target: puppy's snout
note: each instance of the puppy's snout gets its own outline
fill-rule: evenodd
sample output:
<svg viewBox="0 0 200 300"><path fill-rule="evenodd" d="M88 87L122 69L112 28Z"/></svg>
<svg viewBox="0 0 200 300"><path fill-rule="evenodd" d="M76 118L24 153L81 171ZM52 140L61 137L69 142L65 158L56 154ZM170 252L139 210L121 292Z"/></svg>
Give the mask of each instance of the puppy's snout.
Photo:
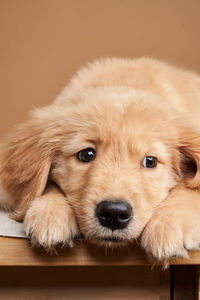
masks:
<svg viewBox="0 0 200 300"><path fill-rule="evenodd" d="M101 225L110 229L113 230L126 228L129 222L133 216L133 211L131 205L125 201L118 201L104 200L97 205L96 210L96 215Z"/></svg>

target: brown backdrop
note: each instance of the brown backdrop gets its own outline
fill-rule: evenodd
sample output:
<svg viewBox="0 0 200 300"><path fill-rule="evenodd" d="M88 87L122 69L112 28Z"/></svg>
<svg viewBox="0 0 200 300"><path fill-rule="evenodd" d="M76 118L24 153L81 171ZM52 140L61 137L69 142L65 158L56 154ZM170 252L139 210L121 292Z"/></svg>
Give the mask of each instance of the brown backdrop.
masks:
<svg viewBox="0 0 200 300"><path fill-rule="evenodd" d="M130 57L148 55L166 59L179 64L200 71L200 40L199 36L200 22L200 0L175 0L171 1L159 0L36 0L0 0L0 126L0 137L6 134L11 126L25 119L29 110L33 107L43 105L53 100L55 96L65 84L78 67L89 60L102 56L126 56Z"/></svg>

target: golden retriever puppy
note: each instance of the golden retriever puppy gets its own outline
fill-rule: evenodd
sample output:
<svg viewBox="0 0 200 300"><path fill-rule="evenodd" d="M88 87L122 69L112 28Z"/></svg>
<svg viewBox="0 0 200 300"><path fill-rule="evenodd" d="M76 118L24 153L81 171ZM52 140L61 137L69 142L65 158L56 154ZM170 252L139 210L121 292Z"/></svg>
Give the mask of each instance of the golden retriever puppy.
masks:
<svg viewBox="0 0 200 300"><path fill-rule="evenodd" d="M147 58L133 59L110 58L98 60L81 69L51 105L34 111L28 121L17 128L13 134L1 145L0 156L0 185L1 205L12 210L12 216L15 220L24 221L25 230L34 245L41 245L47 249L51 249L61 243L71 246L76 235L81 232L88 241L103 246L125 246L141 236L141 243L145 250L154 257L163 261L174 255L187 256L187 250L199 248L200 238L200 118L200 77L191 72L182 70L157 60Z"/></svg>

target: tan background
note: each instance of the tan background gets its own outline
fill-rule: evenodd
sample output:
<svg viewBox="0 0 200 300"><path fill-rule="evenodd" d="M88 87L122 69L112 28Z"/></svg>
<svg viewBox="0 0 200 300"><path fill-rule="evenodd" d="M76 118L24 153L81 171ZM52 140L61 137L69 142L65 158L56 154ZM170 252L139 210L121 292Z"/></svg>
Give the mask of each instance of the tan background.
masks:
<svg viewBox="0 0 200 300"><path fill-rule="evenodd" d="M0 0L0 128L0 137L6 134L12 125L16 124L25 119L29 110L35 106L40 106L53 100L56 95L80 65L88 61L101 56L126 56L130 57L148 55L166 59L179 64L200 71L200 1L192 0L103 0Z"/></svg>

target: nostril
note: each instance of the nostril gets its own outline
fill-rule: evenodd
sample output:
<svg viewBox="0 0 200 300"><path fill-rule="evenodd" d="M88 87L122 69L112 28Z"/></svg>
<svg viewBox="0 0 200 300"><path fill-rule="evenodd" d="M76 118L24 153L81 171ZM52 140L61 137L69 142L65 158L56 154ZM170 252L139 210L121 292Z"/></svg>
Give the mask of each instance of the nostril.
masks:
<svg viewBox="0 0 200 300"><path fill-rule="evenodd" d="M128 214L122 213L124 214L120 214L119 217L120 220L125 220L129 219L130 216Z"/></svg>
<svg viewBox="0 0 200 300"><path fill-rule="evenodd" d="M110 213L106 212L104 212L100 214L99 213L99 217L103 219L107 219L110 218Z"/></svg>

